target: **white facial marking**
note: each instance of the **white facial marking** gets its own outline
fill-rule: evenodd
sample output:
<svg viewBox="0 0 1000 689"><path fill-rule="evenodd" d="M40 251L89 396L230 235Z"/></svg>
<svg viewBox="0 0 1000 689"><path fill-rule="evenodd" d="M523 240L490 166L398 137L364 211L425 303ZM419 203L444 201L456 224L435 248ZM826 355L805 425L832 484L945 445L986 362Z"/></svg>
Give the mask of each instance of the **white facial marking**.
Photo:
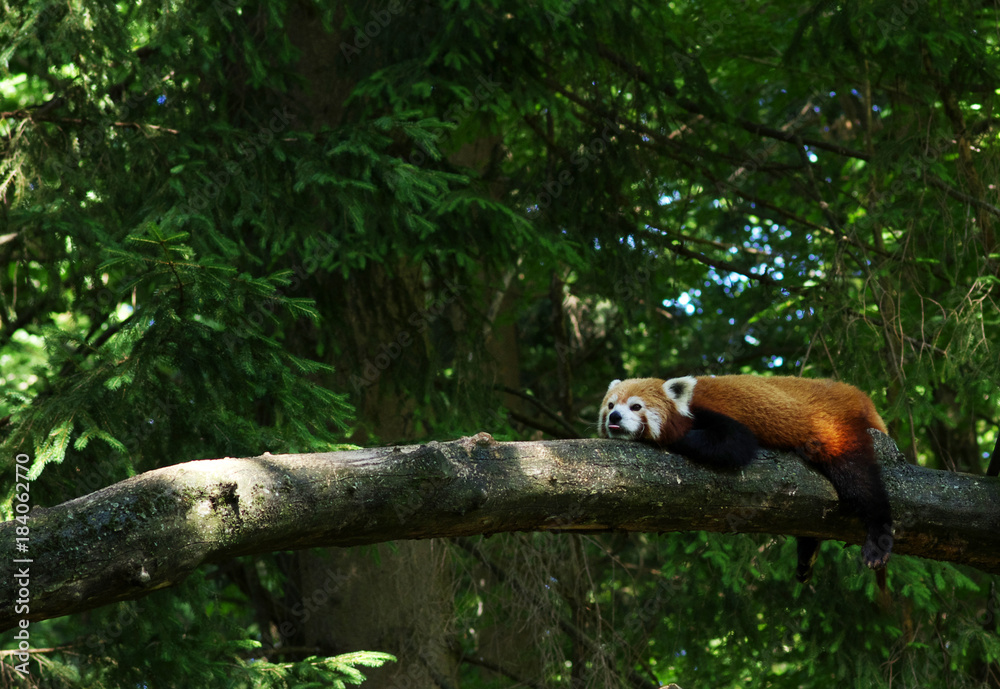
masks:
<svg viewBox="0 0 1000 689"><path fill-rule="evenodd" d="M628 433L631 439L636 439L642 437L645 425L646 413L646 406L644 400L638 396L632 396L626 400L621 409L622 417L620 425L623 430ZM636 406L639 410L632 410Z"/></svg>
<svg viewBox="0 0 1000 689"><path fill-rule="evenodd" d="M646 422L648 426L650 439L658 439L660 433L662 422L659 413L651 410L646 410Z"/></svg>
<svg viewBox="0 0 1000 689"><path fill-rule="evenodd" d="M600 422L602 434L606 437L637 440L642 438L647 425L646 415L647 411L644 400L638 396L633 396L625 400L620 400L618 395L610 392L601 411ZM618 417L613 424L611 416L617 413ZM609 390L615 385L622 381L615 381Z"/></svg>

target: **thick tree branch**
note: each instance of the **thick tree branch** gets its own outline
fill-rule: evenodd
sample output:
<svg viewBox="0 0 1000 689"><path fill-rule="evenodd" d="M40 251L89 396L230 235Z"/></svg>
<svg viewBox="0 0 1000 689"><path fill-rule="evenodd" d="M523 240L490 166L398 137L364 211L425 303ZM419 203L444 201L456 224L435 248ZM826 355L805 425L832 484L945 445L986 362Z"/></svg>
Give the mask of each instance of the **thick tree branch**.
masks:
<svg viewBox="0 0 1000 689"><path fill-rule="evenodd" d="M239 555L321 546L347 546L401 539L465 536L513 531L634 531L657 532L696 530L810 535L856 543L865 535L859 521L841 512L830 484L792 455L766 451L742 473L718 473L640 443L602 440L496 443L487 433L453 442L330 453L196 461L148 472L63 504L31 511L26 552L16 554L30 563L0 560L0 629L11 628L21 619L46 619L132 598L178 583L198 566ZM997 479L924 469L900 462L897 449L885 436L875 434L897 525L896 552L969 564L989 572L1000 572L1000 483ZM0 542L14 544L18 522L0 523ZM14 604L27 598L28 613ZM29 571L15 580L19 568Z"/></svg>

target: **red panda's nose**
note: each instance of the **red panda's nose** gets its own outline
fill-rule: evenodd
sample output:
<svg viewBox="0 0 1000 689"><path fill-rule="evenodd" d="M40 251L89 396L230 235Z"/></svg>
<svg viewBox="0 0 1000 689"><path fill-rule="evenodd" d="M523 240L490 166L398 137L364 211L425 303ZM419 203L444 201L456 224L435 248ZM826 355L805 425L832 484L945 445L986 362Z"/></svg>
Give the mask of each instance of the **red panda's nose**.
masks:
<svg viewBox="0 0 1000 689"><path fill-rule="evenodd" d="M609 421L609 427L617 428L620 423L621 419L621 413L617 411L613 411L609 416L608 423Z"/></svg>

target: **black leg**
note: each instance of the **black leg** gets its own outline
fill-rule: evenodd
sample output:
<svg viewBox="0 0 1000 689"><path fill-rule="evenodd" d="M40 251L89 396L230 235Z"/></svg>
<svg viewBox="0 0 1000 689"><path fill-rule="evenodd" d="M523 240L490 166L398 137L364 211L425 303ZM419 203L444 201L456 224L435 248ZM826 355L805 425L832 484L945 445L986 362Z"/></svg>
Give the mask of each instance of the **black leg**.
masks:
<svg viewBox="0 0 1000 689"><path fill-rule="evenodd" d="M882 479L879 464L863 459L855 458L841 458L833 463L816 465L831 482L844 506L861 518L867 529L867 535L862 550L862 559L867 566L874 569L884 567L889 558L893 545L891 509Z"/></svg>
<svg viewBox="0 0 1000 689"><path fill-rule="evenodd" d="M736 470L741 469L753 460L758 450L758 440L745 425L725 415L696 408L693 427L681 438L668 445L668 450L682 455L696 462L724 470Z"/></svg>
<svg viewBox="0 0 1000 689"><path fill-rule="evenodd" d="M811 578L813 570L813 566L817 558L820 541L813 537L797 537L797 543L798 563L796 573L796 580L803 584L807 583Z"/></svg>

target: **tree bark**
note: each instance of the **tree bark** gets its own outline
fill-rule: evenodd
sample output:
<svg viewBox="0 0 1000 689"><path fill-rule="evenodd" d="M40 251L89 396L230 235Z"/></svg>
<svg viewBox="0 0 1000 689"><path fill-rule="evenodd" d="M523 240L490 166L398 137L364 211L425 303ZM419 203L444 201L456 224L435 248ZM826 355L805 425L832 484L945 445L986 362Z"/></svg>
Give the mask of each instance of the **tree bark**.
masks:
<svg viewBox="0 0 1000 689"><path fill-rule="evenodd" d="M865 532L857 519L841 511L830 483L791 454L765 451L742 473L720 473L646 445L625 441L587 440L499 443L483 433L452 442L329 453L193 461L148 472L52 508L35 508L30 514L27 550L0 562L0 629L9 629L21 619L42 620L137 597L179 582L198 566L239 555L322 546L340 546L516 531L632 531L661 532L699 530L808 535L859 543ZM873 431L894 513L897 540L894 552L972 565L988 572L1000 574L1000 479L926 469L903 463L891 439ZM17 522L0 523L0 542L15 543Z"/></svg>

